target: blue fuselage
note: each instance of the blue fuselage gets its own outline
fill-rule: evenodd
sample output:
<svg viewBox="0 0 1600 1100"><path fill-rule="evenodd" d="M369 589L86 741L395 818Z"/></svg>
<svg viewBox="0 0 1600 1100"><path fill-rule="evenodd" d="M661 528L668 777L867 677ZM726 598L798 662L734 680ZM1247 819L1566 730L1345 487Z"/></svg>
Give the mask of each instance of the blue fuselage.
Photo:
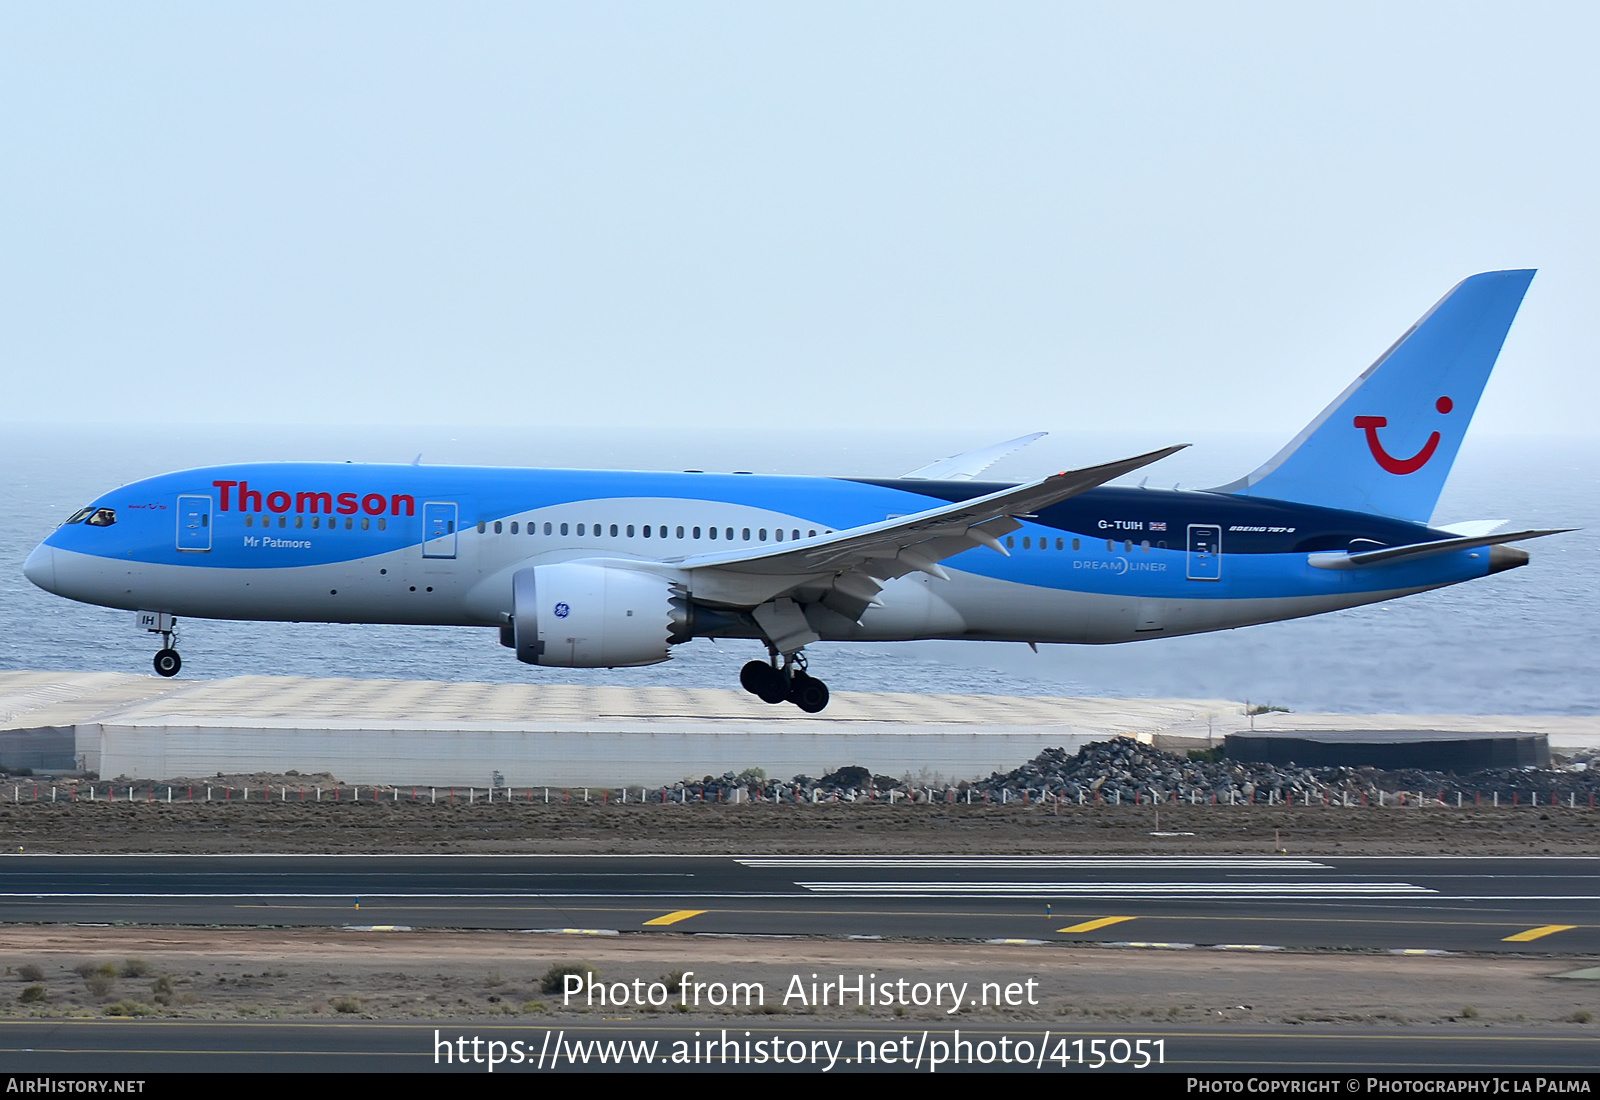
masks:
<svg viewBox="0 0 1600 1100"><path fill-rule="evenodd" d="M998 483L532 469L285 463L206 468L158 476L107 493L91 507L110 510L112 522L78 521L61 526L28 558L27 575L47 590L92 604L220 619L503 626L512 610L512 574L529 566L583 559L668 564L699 555L809 538L980 496L1004 487ZM1488 548L1460 550L1364 569L1319 569L1308 556L1447 538L1426 526L1365 514L1213 492L1099 488L1045 509L1002 540L1010 555L979 547L943 561L949 579L919 573L888 582L876 606L830 637L859 639L974 638L1036 642L1106 643L1235 627L1358 605L1484 576L1490 565ZM749 634L743 619L710 615L703 634Z"/></svg>

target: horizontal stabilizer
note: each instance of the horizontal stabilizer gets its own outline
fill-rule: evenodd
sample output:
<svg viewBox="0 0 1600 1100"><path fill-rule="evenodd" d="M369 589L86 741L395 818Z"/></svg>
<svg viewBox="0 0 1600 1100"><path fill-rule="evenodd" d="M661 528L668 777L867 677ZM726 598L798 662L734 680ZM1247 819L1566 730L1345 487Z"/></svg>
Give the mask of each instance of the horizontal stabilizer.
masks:
<svg viewBox="0 0 1600 1100"><path fill-rule="evenodd" d="M1317 552L1309 555L1309 563L1315 567L1329 569L1349 569L1370 567L1437 554L1503 544L1567 532L1574 529L1541 529L1506 533L1502 535L1488 535L1445 539L1352 553L1338 552Z"/></svg>
<svg viewBox="0 0 1600 1100"><path fill-rule="evenodd" d="M906 479L937 480L972 480L1000 459L1045 436L1047 432L1038 432L943 459L900 476Z"/></svg>

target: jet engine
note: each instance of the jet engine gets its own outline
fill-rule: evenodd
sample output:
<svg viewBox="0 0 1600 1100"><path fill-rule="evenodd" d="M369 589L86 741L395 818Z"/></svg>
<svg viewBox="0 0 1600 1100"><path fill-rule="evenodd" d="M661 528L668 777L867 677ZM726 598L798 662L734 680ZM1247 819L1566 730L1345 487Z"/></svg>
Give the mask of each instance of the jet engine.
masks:
<svg viewBox="0 0 1600 1100"><path fill-rule="evenodd" d="M530 567L513 575L513 620L510 631L518 660L531 664L564 667L628 667L654 664L668 660L671 643L687 640L687 609L669 578L615 564L582 560Z"/></svg>

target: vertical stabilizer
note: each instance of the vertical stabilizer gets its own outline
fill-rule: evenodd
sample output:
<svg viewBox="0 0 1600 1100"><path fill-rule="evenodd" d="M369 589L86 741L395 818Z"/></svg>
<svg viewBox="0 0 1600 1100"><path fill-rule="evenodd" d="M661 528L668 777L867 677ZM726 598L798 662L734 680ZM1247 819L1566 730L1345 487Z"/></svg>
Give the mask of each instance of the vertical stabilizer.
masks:
<svg viewBox="0 0 1600 1100"><path fill-rule="evenodd" d="M1380 514L1416 522L1428 522L1498 354L1535 271L1511 270L1474 275L1459 283L1270 461L1244 478L1216 491Z"/></svg>

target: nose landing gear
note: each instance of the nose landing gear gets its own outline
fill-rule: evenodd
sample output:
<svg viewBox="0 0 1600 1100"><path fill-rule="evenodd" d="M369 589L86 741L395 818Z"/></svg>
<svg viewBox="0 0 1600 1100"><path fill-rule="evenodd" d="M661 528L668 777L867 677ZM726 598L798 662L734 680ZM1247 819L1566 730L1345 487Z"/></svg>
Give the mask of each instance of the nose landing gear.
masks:
<svg viewBox="0 0 1600 1100"><path fill-rule="evenodd" d="M156 653L152 661L155 672L163 677L173 677L181 670L182 660L176 648L177 617L167 613L139 611L137 615L138 624L148 632L161 635L163 648Z"/></svg>
<svg viewBox="0 0 1600 1100"><path fill-rule="evenodd" d="M804 655L798 652L786 656L781 667L777 664L779 655L774 651L768 662L756 660L748 662L741 670L740 681L745 690L770 704L792 703L807 713L818 713L826 708L830 697L828 688L824 682L807 674Z"/></svg>

